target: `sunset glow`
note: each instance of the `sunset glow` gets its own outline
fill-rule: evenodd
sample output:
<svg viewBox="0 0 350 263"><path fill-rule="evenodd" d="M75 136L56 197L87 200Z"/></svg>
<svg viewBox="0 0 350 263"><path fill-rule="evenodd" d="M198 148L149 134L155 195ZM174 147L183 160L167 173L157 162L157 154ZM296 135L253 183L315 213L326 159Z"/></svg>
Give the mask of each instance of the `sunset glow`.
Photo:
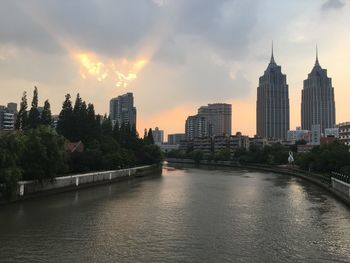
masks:
<svg viewBox="0 0 350 263"><path fill-rule="evenodd" d="M118 60L107 60L103 61L94 54L90 53L79 53L75 55L80 65L80 76L84 79L91 78L95 79L100 82L108 79L113 81L116 87L121 87L126 88L133 81L137 78L137 73L146 65L148 61L146 59L142 59L134 61L130 61L126 59Z"/></svg>

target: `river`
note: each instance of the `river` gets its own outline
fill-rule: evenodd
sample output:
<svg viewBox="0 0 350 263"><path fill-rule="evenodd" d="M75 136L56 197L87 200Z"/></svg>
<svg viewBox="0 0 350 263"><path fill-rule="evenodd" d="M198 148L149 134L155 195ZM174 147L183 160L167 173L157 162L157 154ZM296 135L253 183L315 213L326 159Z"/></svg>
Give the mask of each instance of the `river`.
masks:
<svg viewBox="0 0 350 263"><path fill-rule="evenodd" d="M163 175L145 179L139 179L84 189L74 192L68 192L7 205L0 206L0 262L350 262L350 210L321 188L299 179L283 175L242 170L203 168L168 167L164 167Z"/></svg>

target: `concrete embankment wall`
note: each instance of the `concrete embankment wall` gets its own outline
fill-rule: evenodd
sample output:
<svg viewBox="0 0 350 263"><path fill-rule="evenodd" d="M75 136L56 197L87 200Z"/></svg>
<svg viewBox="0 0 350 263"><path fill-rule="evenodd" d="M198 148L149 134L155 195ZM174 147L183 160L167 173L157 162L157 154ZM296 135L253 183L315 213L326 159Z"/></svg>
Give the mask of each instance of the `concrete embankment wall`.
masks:
<svg viewBox="0 0 350 263"><path fill-rule="evenodd" d="M314 173L310 173L306 172L296 169L291 169L271 166L257 165L241 165L236 162L224 161L217 162L204 160L201 160L199 165L220 166L227 167L239 168L263 171L268 172L279 173L301 178L305 180L313 183L323 188L332 194L338 199L350 207L350 185L335 178L331 178L332 183L326 181L326 178ZM170 163L181 164L196 164L194 160L190 159L181 159L169 158L166 160Z"/></svg>
<svg viewBox="0 0 350 263"><path fill-rule="evenodd" d="M342 193L350 198L350 184L344 182L335 178L332 178L332 187L338 191Z"/></svg>
<svg viewBox="0 0 350 263"><path fill-rule="evenodd" d="M20 199L35 195L38 195L46 193L59 192L65 191L72 190L79 188L91 186L98 184L108 183L113 182L119 180L132 178L146 176L146 175L155 174L161 170L161 166L151 165L147 165L149 166L144 166L132 168L117 170L90 173L73 175L60 177L56 177L53 181L45 181L41 182L35 181L18 181L17 196Z"/></svg>

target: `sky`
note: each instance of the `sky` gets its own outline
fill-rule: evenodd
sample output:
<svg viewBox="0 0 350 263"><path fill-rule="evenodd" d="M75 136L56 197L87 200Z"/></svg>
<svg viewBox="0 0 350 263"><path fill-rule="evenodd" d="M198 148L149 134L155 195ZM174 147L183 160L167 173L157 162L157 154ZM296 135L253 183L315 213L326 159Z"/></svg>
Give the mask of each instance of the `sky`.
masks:
<svg viewBox="0 0 350 263"><path fill-rule="evenodd" d="M137 111L137 125L139 133L143 135L143 129L158 127L167 133L184 132L184 124L187 116L196 114L198 108L209 103L224 102L232 104L232 117L233 133L240 131L244 134L254 136L256 129L256 91L259 78L267 67L271 54L271 43L274 42L274 56L277 63L282 66L282 72L287 75L290 95L291 130L300 125L301 86L315 63L315 46L318 45L320 65L332 76L335 93L337 122L350 121L349 99L350 95L350 77L348 63L350 59L350 0L214 0L30 0L1 0L0 8L0 105L10 102L20 102L23 91L27 91L29 103L31 102L33 87L37 86L39 90L39 105L49 98L54 115L59 113L65 94L70 93L74 99L78 92L85 101L93 103L98 114L109 113L109 99L128 92L133 92Z"/></svg>

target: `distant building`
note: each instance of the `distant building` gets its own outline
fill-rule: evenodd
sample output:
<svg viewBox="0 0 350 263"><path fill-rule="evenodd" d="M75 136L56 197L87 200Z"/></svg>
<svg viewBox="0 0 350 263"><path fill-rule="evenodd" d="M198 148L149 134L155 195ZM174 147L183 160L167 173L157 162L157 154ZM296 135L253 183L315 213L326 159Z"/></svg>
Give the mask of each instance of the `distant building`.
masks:
<svg viewBox="0 0 350 263"><path fill-rule="evenodd" d="M164 140L164 132L163 130L159 130L159 129L157 126L153 131L152 129L152 133L155 144L159 145L162 144L163 144Z"/></svg>
<svg viewBox="0 0 350 263"><path fill-rule="evenodd" d="M213 104L209 104L206 106L201 106L198 110L198 116L207 118L208 128L208 135L211 136L231 135L232 117L232 105L224 103L215 103Z"/></svg>
<svg viewBox="0 0 350 263"><path fill-rule="evenodd" d="M186 140L192 140L195 138L199 137L200 138L209 136L208 135L208 122L206 118L202 116L196 115L192 116L189 116L186 121L185 128Z"/></svg>
<svg viewBox="0 0 350 263"><path fill-rule="evenodd" d="M134 106L134 100L133 93L129 93L122 95L115 98L111 99L110 104L110 118L114 127L117 122L119 126L123 123L129 123L130 127L134 126L134 124L136 128L136 109Z"/></svg>
<svg viewBox="0 0 350 263"><path fill-rule="evenodd" d="M0 106L0 130L14 130L17 117L17 104L15 103L8 103L7 107L4 106Z"/></svg>
<svg viewBox="0 0 350 263"><path fill-rule="evenodd" d="M242 149L249 150L250 144L249 138L248 136L244 136L239 133L235 134L237 135L225 136L217 136L213 137L213 149L214 153L216 153L222 150L229 150L232 157L237 150Z"/></svg>
<svg viewBox="0 0 350 263"><path fill-rule="evenodd" d="M321 126L318 124L314 125L312 125L311 134L311 144L314 145L320 145L321 137Z"/></svg>
<svg viewBox="0 0 350 263"><path fill-rule="evenodd" d="M81 141L77 142L72 142L66 141L64 145L64 147L65 151L71 153L76 152L80 152L80 153L84 151L84 145Z"/></svg>
<svg viewBox="0 0 350 263"><path fill-rule="evenodd" d="M277 65L274 59L273 50L272 48L271 60L263 75L259 79L259 85L257 89L257 106L256 110L257 118L257 129L256 133L258 137L265 138L287 139L287 132L290 128L289 99L289 93L286 79L286 75L282 73L281 66Z"/></svg>
<svg viewBox="0 0 350 263"><path fill-rule="evenodd" d="M339 128L326 128L325 130L324 137L328 137L339 138Z"/></svg>
<svg viewBox="0 0 350 263"><path fill-rule="evenodd" d="M210 156L213 151L212 140L212 138L210 137L195 137L193 141L193 151L200 151L206 156Z"/></svg>
<svg viewBox="0 0 350 263"><path fill-rule="evenodd" d="M350 146L350 122L344 122L337 125L337 126L339 130L339 141L346 145Z"/></svg>
<svg viewBox="0 0 350 263"><path fill-rule="evenodd" d="M174 145L168 144L163 144L159 145L159 146L161 150L162 151L166 153L167 152L174 150L178 150L180 147L180 145L178 144L172 144Z"/></svg>
<svg viewBox="0 0 350 263"><path fill-rule="evenodd" d="M193 143L193 151L201 151L205 156L209 156L216 153L220 152L222 150L228 150L232 156L238 149L244 149L249 150L249 146L250 144L248 135L247 137L239 133L235 135L228 136L220 135L222 136L217 136L198 138L194 138Z"/></svg>
<svg viewBox="0 0 350 263"><path fill-rule="evenodd" d="M266 138L256 137L258 136L248 139L250 140L250 145L254 145L256 146L263 147L267 145L268 145L268 140Z"/></svg>
<svg viewBox="0 0 350 263"><path fill-rule="evenodd" d="M176 145L180 144L181 141L186 139L186 134L181 133L178 133L174 134L168 134L168 141L167 139L168 145Z"/></svg>
<svg viewBox="0 0 350 263"><path fill-rule="evenodd" d="M299 127L298 126L296 130L289 130L287 133L287 141L293 143L294 143L297 141L303 140L307 142L310 142L311 140L311 132L308 130L303 130Z"/></svg>
<svg viewBox="0 0 350 263"><path fill-rule="evenodd" d="M230 142L229 140L230 145L231 153L239 149L244 149L248 151L250 147L250 140L249 136L243 135L239 132L237 132L236 135L233 135L229 137Z"/></svg>
<svg viewBox="0 0 350 263"><path fill-rule="evenodd" d="M319 63L318 58L317 51L316 53L316 61L311 73L308 74L308 78L304 80L304 84L302 92L302 98L301 115L302 129L307 130L311 130L313 125L320 124L320 129L323 134L326 128L334 128L336 123L335 112L334 89L332 86L332 79L327 76L327 69L322 69Z"/></svg>
<svg viewBox="0 0 350 263"><path fill-rule="evenodd" d="M307 144L305 145L297 145L297 152L300 153L308 153L317 145Z"/></svg>

